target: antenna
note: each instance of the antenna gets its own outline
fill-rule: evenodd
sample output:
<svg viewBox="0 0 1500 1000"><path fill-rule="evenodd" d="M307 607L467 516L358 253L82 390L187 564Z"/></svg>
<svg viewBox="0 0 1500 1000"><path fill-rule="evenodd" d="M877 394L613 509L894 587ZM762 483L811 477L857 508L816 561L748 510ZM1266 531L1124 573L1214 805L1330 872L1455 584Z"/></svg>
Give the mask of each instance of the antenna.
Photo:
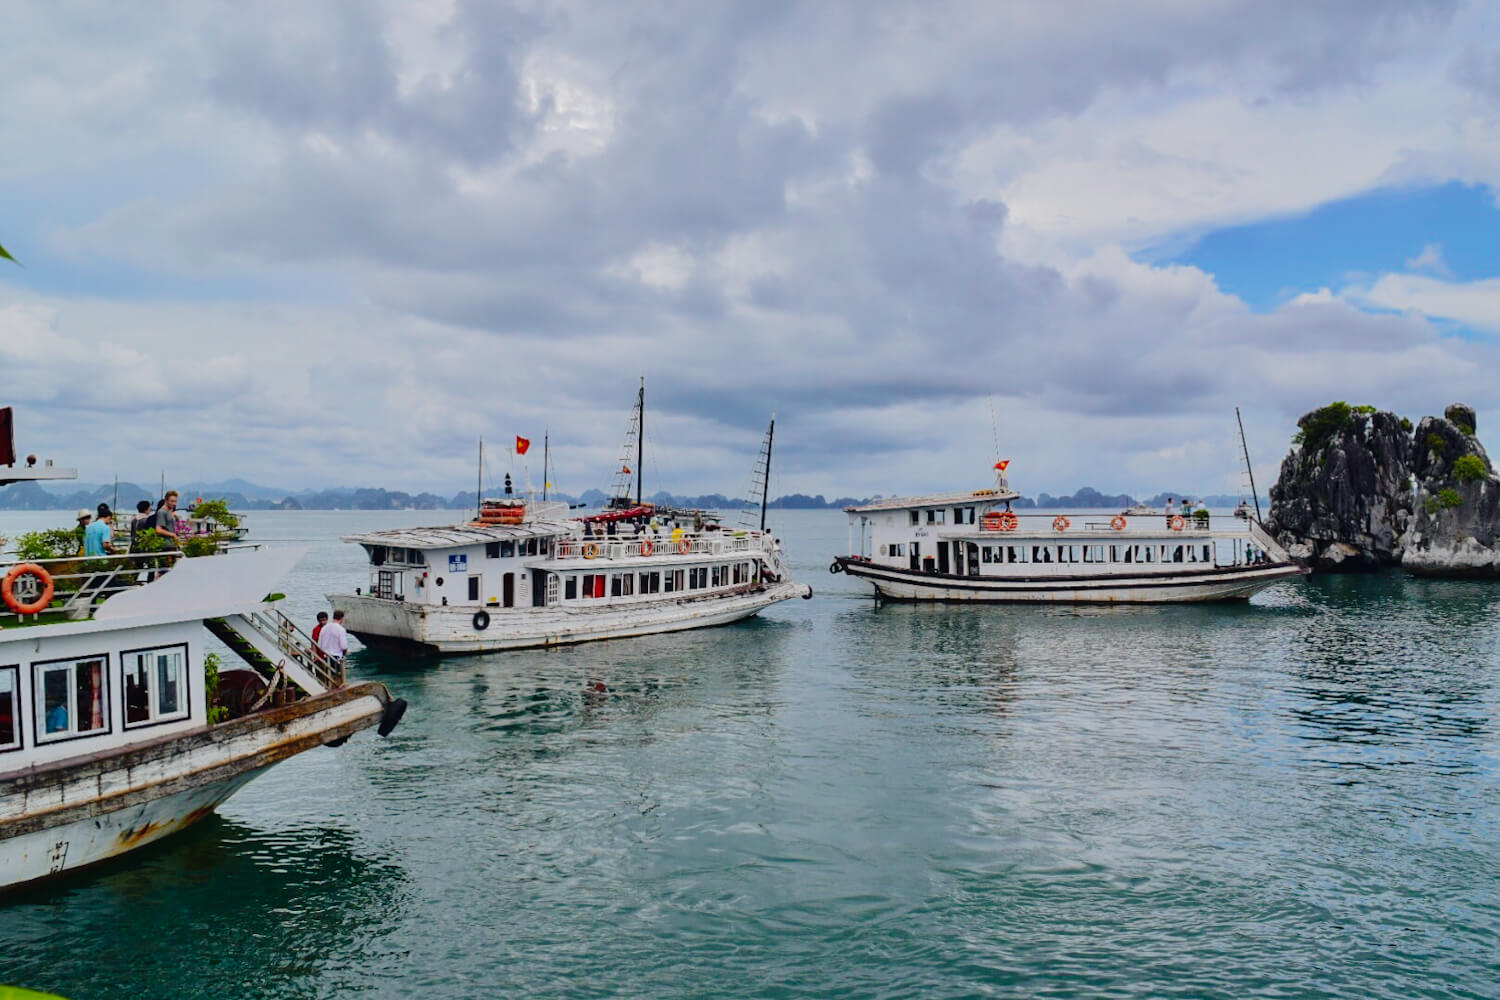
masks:
<svg viewBox="0 0 1500 1000"><path fill-rule="evenodd" d="M543 481L543 502L547 501L548 497L548 477L549 447L549 437L548 430L544 427L544 458L542 475Z"/></svg>
<svg viewBox="0 0 1500 1000"><path fill-rule="evenodd" d="M1249 476L1252 495L1256 510L1256 522L1261 523L1262 517L1258 495L1253 476L1253 470L1248 453L1241 415L1239 407L1235 407L1235 411L1246 468Z"/></svg>
<svg viewBox="0 0 1500 1000"><path fill-rule="evenodd" d="M478 442L478 467L476 481L476 518L482 518L483 511L482 484L483 450L482 436L480 436Z"/></svg>

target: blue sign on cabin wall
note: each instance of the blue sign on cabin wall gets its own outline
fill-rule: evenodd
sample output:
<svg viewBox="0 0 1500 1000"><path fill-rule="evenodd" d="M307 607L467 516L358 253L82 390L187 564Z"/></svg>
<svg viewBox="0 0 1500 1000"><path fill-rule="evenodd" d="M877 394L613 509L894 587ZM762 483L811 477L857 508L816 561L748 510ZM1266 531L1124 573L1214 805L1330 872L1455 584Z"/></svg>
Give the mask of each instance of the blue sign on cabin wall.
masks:
<svg viewBox="0 0 1500 1000"><path fill-rule="evenodd" d="M449 559L449 573L455 573L466 572L467 564L467 554L450 554Z"/></svg>

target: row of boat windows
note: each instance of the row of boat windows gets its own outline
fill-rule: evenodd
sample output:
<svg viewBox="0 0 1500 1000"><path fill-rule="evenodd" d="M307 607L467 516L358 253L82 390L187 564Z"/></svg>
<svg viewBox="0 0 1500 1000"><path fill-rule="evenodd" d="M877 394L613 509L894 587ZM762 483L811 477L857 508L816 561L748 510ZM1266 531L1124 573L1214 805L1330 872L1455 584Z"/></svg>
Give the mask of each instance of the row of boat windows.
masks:
<svg viewBox="0 0 1500 1000"><path fill-rule="evenodd" d="M606 596L621 597L645 594L668 593L725 586L751 582L753 578L752 564L747 561L728 565L662 571L570 574L564 577L564 600L602 598Z"/></svg>
<svg viewBox="0 0 1500 1000"><path fill-rule="evenodd" d="M37 745L112 731L108 683L109 655L102 654L32 664L32 725ZM187 651L185 644L167 647L128 651L120 656L121 684L125 698L125 727L129 729L186 718L189 712L186 671ZM0 752L23 746L20 665L0 666Z"/></svg>
<svg viewBox="0 0 1500 1000"><path fill-rule="evenodd" d="M551 537L532 537L520 539L489 542L485 545L486 558L494 559L545 555L551 554ZM425 552L420 549L373 545L368 547L371 561L376 566L388 564L414 566L426 566Z"/></svg>
<svg viewBox="0 0 1500 1000"><path fill-rule="evenodd" d="M1184 563L1213 563L1212 546L1208 544L1116 545L980 545L980 562L985 563L1022 564L1027 563ZM907 543L885 545L886 555L899 558L907 556ZM913 555L918 554L917 543L911 543L910 548Z"/></svg>
<svg viewBox="0 0 1500 1000"><path fill-rule="evenodd" d="M967 524L971 525L976 523L976 508L972 506L952 508L953 524L962 525ZM947 524L948 508L930 508L925 510L925 523L938 525ZM924 510L910 510L909 515L909 525L916 526L923 522Z"/></svg>

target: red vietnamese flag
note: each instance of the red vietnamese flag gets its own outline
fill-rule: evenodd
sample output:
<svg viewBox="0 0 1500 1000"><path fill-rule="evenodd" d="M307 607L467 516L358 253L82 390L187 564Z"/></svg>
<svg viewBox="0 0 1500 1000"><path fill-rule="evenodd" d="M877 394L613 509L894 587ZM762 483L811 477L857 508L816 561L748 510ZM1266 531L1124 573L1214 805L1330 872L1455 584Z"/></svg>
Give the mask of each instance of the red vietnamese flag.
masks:
<svg viewBox="0 0 1500 1000"><path fill-rule="evenodd" d="M994 467L1002 473L1006 471L1010 460L1003 460L996 463Z"/></svg>
<svg viewBox="0 0 1500 1000"><path fill-rule="evenodd" d="M530 443L529 439L517 435L516 438L515 450L518 455L524 455L529 448Z"/></svg>

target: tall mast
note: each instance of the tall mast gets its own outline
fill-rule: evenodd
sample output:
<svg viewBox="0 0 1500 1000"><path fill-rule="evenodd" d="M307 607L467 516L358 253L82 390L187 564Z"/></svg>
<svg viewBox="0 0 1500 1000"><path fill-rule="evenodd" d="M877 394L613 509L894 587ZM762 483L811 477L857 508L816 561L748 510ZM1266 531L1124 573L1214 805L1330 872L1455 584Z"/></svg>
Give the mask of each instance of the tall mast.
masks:
<svg viewBox="0 0 1500 1000"><path fill-rule="evenodd" d="M1246 467L1256 511L1256 520L1258 524L1262 519L1258 495L1253 476L1253 471L1248 453L1240 410L1236 406L1236 415Z"/></svg>
<svg viewBox="0 0 1500 1000"><path fill-rule="evenodd" d="M766 525L766 516L769 488L769 478L772 447L774 437L775 415L773 411L767 435L765 467L761 501L760 530L764 533Z"/></svg>
<svg viewBox="0 0 1500 1000"><path fill-rule="evenodd" d="M549 448L549 440L548 431L544 428L544 449L543 480L543 501L545 502L548 498L548 470Z"/></svg>
<svg viewBox="0 0 1500 1000"><path fill-rule="evenodd" d="M482 518L483 508L482 483L483 447L481 435L478 442L478 463L476 481L476 518Z"/></svg>
<svg viewBox="0 0 1500 1000"><path fill-rule="evenodd" d="M636 478L637 482L636 497L636 505L640 506L642 502L643 476L644 413L644 375L640 380L637 409L638 426Z"/></svg>

